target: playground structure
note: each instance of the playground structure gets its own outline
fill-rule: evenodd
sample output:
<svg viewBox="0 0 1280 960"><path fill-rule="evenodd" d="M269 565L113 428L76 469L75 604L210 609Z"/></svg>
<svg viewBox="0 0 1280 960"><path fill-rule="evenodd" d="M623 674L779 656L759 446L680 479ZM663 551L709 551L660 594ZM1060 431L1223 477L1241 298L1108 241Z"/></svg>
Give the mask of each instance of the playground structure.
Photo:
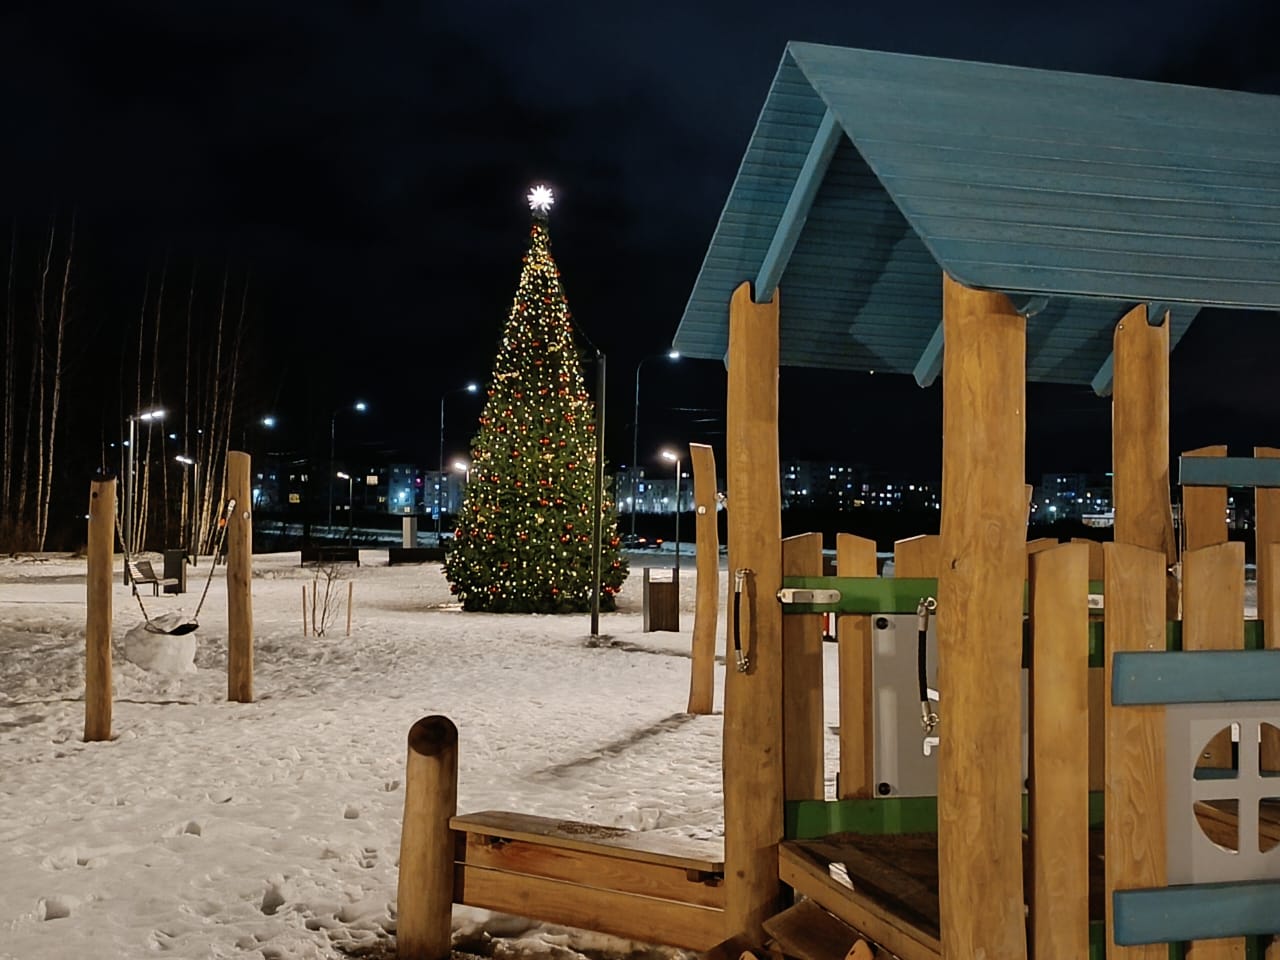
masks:
<svg viewBox="0 0 1280 960"><path fill-rule="evenodd" d="M1187 452L1180 463L1184 544L1174 541L1169 463L1169 353L1202 306L1280 310L1280 99L1031 70L795 44L788 46L674 344L686 356L728 360L729 563L735 590L727 633L743 656L726 671L723 757L724 851L656 849L641 835L499 812L456 817L456 733L444 718L426 718L411 731L399 900L399 955L437 960L449 951L449 905L458 902L724 955L771 946L786 955L838 958L854 930L903 960L1166 956L1169 944L1192 942L1191 957L1280 955L1280 637L1269 625L1280 613L1280 450L1257 447L1252 458L1227 457L1222 447ZM781 363L913 374L923 386L943 377L941 536L899 542L893 579L875 578L873 543L844 535L837 544L837 578L823 577L818 535L782 539L777 382ZM1025 403L1028 380L1089 384L1113 400L1114 544L1026 542ZM892 618L913 615L936 600L936 675L936 736L936 795L905 794L877 773L893 758L875 735L881 698L876 650ZM820 613L839 612L840 765L837 800L825 800L822 767ZM1244 546L1226 539L1226 488L1256 488L1258 620L1244 621ZM801 930L836 925L825 951L798 944ZM898 740L925 748L930 726L893 724Z"/></svg>
<svg viewBox="0 0 1280 960"><path fill-rule="evenodd" d="M85 741L99 741L112 739L112 575L117 528L115 479L107 478L91 481L88 516L85 696ZM244 452L230 451L227 460L226 499L229 504L245 506L229 509L225 516L228 623L228 700L247 703L253 701L253 620L251 587L252 573L252 514L250 508L250 456ZM168 633L187 633L197 628L195 616ZM148 625L152 620L138 597L139 606ZM211 558L210 579L217 558Z"/></svg>

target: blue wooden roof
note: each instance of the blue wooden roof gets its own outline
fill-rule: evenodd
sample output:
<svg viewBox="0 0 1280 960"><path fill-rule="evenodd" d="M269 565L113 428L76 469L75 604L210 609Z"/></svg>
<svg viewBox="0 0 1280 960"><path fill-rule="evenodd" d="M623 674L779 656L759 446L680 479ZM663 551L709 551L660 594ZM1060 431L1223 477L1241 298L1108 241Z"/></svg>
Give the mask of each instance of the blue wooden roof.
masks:
<svg viewBox="0 0 1280 960"><path fill-rule="evenodd" d="M1139 301L1171 309L1174 343L1202 306L1280 309L1280 97L815 45L792 42L783 56L673 343L688 356L720 359L727 349L727 303L735 286L750 279L760 301L777 285L782 289L782 363L792 365L909 373L928 383L940 368L941 270L972 287L1008 292L1028 313L1028 378L1108 388L1112 328L1119 317Z"/></svg>

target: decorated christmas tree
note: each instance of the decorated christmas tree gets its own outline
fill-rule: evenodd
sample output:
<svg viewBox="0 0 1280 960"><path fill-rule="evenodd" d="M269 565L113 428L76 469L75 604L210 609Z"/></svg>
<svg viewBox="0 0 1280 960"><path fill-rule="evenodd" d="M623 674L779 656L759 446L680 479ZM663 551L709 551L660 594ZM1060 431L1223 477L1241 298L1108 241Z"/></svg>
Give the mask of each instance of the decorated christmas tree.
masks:
<svg viewBox="0 0 1280 960"><path fill-rule="evenodd" d="M453 543L445 563L446 576L465 609L498 612L572 612L590 610L592 596L593 520L596 444L595 407L585 387L581 360L574 340L568 305L551 252L546 215L551 203L551 191L539 186L528 197L534 213L528 250L494 367L487 399L471 449L472 465ZM601 498L602 543L600 609L609 611L628 570L619 550L614 507L606 495L613 483L606 477Z"/></svg>

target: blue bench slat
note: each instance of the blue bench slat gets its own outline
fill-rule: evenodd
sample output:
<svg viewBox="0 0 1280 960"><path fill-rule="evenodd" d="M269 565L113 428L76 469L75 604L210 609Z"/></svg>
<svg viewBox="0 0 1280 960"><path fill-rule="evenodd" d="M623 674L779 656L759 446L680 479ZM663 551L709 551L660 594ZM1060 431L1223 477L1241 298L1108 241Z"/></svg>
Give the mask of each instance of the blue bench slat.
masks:
<svg viewBox="0 0 1280 960"><path fill-rule="evenodd" d="M1182 885L1153 889L1117 890L1113 896L1115 943L1123 946L1280 933L1280 881L1238 881L1240 882Z"/></svg>
<svg viewBox="0 0 1280 960"><path fill-rule="evenodd" d="M1114 657L1111 697L1113 704L1119 706L1190 703L1253 702L1280 700L1280 650L1153 651L1119 652Z"/></svg>
<svg viewBox="0 0 1280 960"><path fill-rule="evenodd" d="M1236 487L1275 488L1280 487L1280 458L1224 457L1183 456L1179 460L1179 483L1183 486Z"/></svg>

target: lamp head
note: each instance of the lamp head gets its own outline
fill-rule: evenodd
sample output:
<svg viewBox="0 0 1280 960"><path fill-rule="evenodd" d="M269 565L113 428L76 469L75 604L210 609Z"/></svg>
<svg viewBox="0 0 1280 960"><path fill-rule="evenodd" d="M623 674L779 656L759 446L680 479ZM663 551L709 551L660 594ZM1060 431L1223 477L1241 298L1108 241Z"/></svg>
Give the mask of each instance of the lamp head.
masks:
<svg viewBox="0 0 1280 960"><path fill-rule="evenodd" d="M665 459L672 462L678 463L680 458L676 453L670 450L661 450L661 456Z"/></svg>
<svg viewBox="0 0 1280 960"><path fill-rule="evenodd" d="M367 411L367 404L363 401L357 401L354 405L354 410L358 412L363 413Z"/></svg>
<svg viewBox="0 0 1280 960"><path fill-rule="evenodd" d="M350 475L342 471L338 471L336 475L338 479L346 479L350 480L351 479Z"/></svg>

